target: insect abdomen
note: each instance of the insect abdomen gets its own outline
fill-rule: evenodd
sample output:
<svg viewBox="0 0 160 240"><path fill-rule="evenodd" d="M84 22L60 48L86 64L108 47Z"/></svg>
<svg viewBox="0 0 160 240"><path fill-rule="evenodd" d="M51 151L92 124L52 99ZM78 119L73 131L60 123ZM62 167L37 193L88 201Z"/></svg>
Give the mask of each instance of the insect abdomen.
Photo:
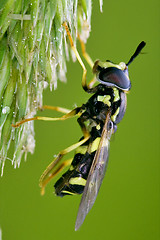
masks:
<svg viewBox="0 0 160 240"><path fill-rule="evenodd" d="M63 197L65 195L70 195L81 194L83 192L85 184L86 184L86 179L83 178L81 174L74 170L70 171L69 169L56 183L54 186L55 188L55 192L57 196L59 196Z"/></svg>
<svg viewBox="0 0 160 240"><path fill-rule="evenodd" d="M77 153L76 155L75 155L70 168L67 172L63 174L61 178L56 182L54 186L55 188L55 192L57 196L61 196L62 197L66 195L69 195L82 194L85 186L86 185L86 181L90 168L92 162L94 157L94 154L90 154L87 152L84 154Z"/></svg>

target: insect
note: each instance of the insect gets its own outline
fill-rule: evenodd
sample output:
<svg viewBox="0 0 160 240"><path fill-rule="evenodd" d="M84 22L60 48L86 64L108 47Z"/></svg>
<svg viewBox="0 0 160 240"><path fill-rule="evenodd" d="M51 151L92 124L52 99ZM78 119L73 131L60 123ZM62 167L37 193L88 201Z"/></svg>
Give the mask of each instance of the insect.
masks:
<svg viewBox="0 0 160 240"><path fill-rule="evenodd" d="M75 116L79 117L77 120L82 130L83 136L78 142L60 152L43 173L40 179L40 185L42 194L44 194L44 190L49 181L59 173L66 166L70 165L69 169L61 176L54 186L56 195L63 197L63 196L68 195L83 194L81 200L76 221L75 230L79 229L88 213L92 207L95 201L108 165L109 147L109 142L111 137L116 131L117 125L122 119L126 110L126 93L131 89L131 84L128 73L128 66L141 51L146 44L143 40L139 45L127 64L123 62L116 64L108 60L104 62L97 60L94 64L86 51L84 43L80 40L83 55L93 70L94 78L87 85L86 78L86 68L73 42L67 23L62 24L65 28L72 48L83 70L82 82L82 86L84 90L92 95L87 102L80 107L70 110L58 107L45 106L43 107L65 113L62 117L58 118L39 117L39 116L29 119L25 119L18 123L12 126L17 127L25 122L33 120L41 120L50 121L65 120ZM62 162L61 161L64 155L75 149L75 154L73 158ZM97 86L93 84L98 83Z"/></svg>

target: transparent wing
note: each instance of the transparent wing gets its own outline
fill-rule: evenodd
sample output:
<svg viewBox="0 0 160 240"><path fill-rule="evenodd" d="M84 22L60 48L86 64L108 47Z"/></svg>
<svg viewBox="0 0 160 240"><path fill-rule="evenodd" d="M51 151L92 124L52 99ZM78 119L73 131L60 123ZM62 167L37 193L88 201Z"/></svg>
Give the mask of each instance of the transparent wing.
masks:
<svg viewBox="0 0 160 240"><path fill-rule="evenodd" d="M108 124L110 120L110 110L107 115L106 120L104 125L100 142L93 161L87 180L87 181L81 200L79 208L75 226L75 230L78 230L79 228L82 224L86 216L92 207L95 201L101 185L103 179L105 174L108 163L109 149L109 142L111 135L113 131L113 126L108 128Z"/></svg>

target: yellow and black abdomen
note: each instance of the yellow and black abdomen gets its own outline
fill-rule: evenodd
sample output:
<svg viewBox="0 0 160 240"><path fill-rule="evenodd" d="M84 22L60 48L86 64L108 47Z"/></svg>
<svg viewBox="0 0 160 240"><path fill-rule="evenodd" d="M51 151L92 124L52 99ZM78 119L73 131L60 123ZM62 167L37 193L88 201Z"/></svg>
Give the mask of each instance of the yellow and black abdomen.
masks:
<svg viewBox="0 0 160 240"><path fill-rule="evenodd" d="M62 176L56 183L54 186L56 195L63 197L65 195L70 195L81 194L83 191L86 184L87 177L94 157L94 154L90 154L87 152L84 154L80 153L76 153L72 162L72 164L69 170L65 173Z"/></svg>
<svg viewBox="0 0 160 240"><path fill-rule="evenodd" d="M62 176L56 183L54 187L55 187L55 191L56 195L63 197L63 196L68 195L82 194L84 189L91 166L92 163L97 149L99 144L102 129L102 125L97 128L95 126L91 128L90 137L88 141L76 149L76 152L70 167L68 171L62 175Z"/></svg>

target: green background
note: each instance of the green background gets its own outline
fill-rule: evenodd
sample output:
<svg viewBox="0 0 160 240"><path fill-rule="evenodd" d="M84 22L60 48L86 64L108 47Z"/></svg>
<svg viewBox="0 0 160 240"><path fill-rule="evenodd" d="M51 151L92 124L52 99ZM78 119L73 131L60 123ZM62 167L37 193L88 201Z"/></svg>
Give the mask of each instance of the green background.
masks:
<svg viewBox="0 0 160 240"><path fill-rule="evenodd" d="M0 226L2 230L3 240L49 239L104 239L116 240L118 239L129 240L149 239L156 240L160 239L160 153L159 148L160 140L159 135L160 131L159 122L159 101L160 73L159 69L160 39L160 21L159 14L160 4L159 0L147 1L123 1L104 1L103 14L99 10L98 1L93 1L92 30L87 45L87 50L94 61L98 59L104 60L108 59L118 63L122 61L127 62L139 43L144 40L147 44L141 55L130 65L129 70L132 88L128 98L128 107L123 121L118 125L118 129L111 142L109 166L99 194L93 208L86 218L84 223L79 231L75 232L74 227L80 196L58 198L53 193L53 187L54 181L47 187L45 196L41 197L38 184L39 176L52 159L54 154L77 141L82 134L75 119L62 122L35 122L36 138L36 148L34 156L29 154L27 162L22 161L20 168L15 170L7 160L3 178L0 181ZM82 90L81 83L82 69L78 63L68 62L67 84L59 82L57 91L51 93L47 90L44 96L44 103L50 105L58 105L69 109L86 102L89 96ZM57 114L47 111L42 114L48 116L57 116ZM88 72L88 80L93 76Z"/></svg>

